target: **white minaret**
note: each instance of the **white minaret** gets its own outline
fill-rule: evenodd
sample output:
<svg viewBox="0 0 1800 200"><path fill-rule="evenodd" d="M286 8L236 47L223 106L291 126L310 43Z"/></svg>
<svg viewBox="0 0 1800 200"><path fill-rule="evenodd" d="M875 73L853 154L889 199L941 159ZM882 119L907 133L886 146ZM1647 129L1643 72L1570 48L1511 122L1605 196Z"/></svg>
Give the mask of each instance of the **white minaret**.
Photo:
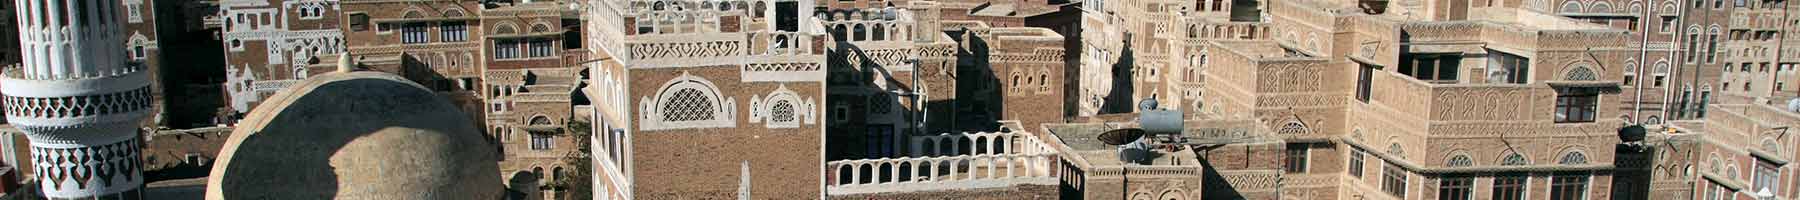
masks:
<svg viewBox="0 0 1800 200"><path fill-rule="evenodd" d="M31 143L33 164L42 193L49 199L142 199L140 188L142 184L139 136L139 128L151 111L150 80L143 66L127 62L120 1L76 0L21 0L15 2L22 56L22 65L6 67L0 74L0 94L4 94L5 110L8 121L27 135Z"/></svg>

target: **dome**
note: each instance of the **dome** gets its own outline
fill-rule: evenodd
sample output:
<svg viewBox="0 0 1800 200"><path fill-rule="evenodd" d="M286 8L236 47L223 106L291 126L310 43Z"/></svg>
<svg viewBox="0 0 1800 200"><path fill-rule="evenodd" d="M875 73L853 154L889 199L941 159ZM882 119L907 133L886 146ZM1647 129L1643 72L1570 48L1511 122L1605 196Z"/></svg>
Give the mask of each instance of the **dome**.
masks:
<svg viewBox="0 0 1800 200"><path fill-rule="evenodd" d="M376 72L345 72L339 71L309 78L267 99L240 123L222 149L208 180L207 199L498 199L503 194L495 149L468 117L448 100L421 86L394 75Z"/></svg>

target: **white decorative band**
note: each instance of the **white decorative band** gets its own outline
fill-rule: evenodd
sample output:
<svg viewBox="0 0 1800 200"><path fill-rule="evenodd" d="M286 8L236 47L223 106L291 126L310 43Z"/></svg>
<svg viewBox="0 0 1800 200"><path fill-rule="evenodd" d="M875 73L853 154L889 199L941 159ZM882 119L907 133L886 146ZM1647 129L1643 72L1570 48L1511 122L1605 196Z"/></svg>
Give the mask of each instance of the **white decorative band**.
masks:
<svg viewBox="0 0 1800 200"><path fill-rule="evenodd" d="M141 174L141 162L139 144L135 138L104 145L70 148L32 147L33 166L36 170L36 177L45 196L53 198L77 198L102 196L130 191L139 188L143 181Z"/></svg>
<svg viewBox="0 0 1800 200"><path fill-rule="evenodd" d="M148 109L152 106L151 97L151 89L147 86L136 89L114 93L109 93L78 96L50 97L19 97L7 95L3 97L5 104L5 116L37 118L74 118L105 115L119 114Z"/></svg>
<svg viewBox="0 0 1800 200"><path fill-rule="evenodd" d="M141 71L134 73L129 73L119 76L114 76L66 80L35 80L15 78L10 74L0 77L0 92L9 96L22 97L59 97L82 96L116 93L147 87L151 82L147 73Z"/></svg>
<svg viewBox="0 0 1800 200"><path fill-rule="evenodd" d="M137 136L142 123L130 122L113 122L109 123L93 123L74 126L26 126L18 124L17 128L27 136L32 146L59 148L69 148L85 146L93 146L109 144Z"/></svg>

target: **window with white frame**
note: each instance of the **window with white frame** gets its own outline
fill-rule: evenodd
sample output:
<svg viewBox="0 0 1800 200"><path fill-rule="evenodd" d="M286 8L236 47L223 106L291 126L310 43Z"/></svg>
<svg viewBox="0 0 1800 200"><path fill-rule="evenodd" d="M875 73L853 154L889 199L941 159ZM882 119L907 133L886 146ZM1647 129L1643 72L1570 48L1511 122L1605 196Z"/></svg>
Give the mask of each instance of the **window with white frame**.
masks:
<svg viewBox="0 0 1800 200"><path fill-rule="evenodd" d="M1305 173L1308 167L1309 145L1304 143L1293 143L1287 144L1286 151L1285 173Z"/></svg>
<svg viewBox="0 0 1800 200"><path fill-rule="evenodd" d="M554 137L548 134L536 133L531 133L530 148L532 150L547 150L552 148L552 140L550 140Z"/></svg>
<svg viewBox="0 0 1800 200"><path fill-rule="evenodd" d="M494 49L495 59L508 59L519 58L521 53L521 42L516 39L499 39L495 40Z"/></svg>
<svg viewBox="0 0 1800 200"><path fill-rule="evenodd" d="M439 26L440 28L440 37L443 42L462 42L467 40L468 36L466 22L458 21L453 21L451 22L441 22Z"/></svg>
<svg viewBox="0 0 1800 200"><path fill-rule="evenodd" d="M405 44L416 44L429 42L428 26L423 22L415 22L413 23L406 23L402 25L402 42Z"/></svg>
<svg viewBox="0 0 1800 200"><path fill-rule="evenodd" d="M1406 197L1407 188L1407 176L1401 167L1391 162L1386 162L1383 171L1384 178L1382 188L1385 192L1396 197L1403 199Z"/></svg>
<svg viewBox="0 0 1800 200"><path fill-rule="evenodd" d="M529 50L527 57L532 58L549 57L553 56L553 45L552 40L546 39L534 39L529 42L528 46Z"/></svg>
<svg viewBox="0 0 1800 200"><path fill-rule="evenodd" d="M1767 190L1773 192L1780 192L1779 185L1780 170L1777 165L1767 160L1758 158L1754 175L1753 176L1753 186L1750 191L1759 191Z"/></svg>
<svg viewBox="0 0 1800 200"><path fill-rule="evenodd" d="M1553 175L1550 194L1550 200L1582 200L1586 199L1587 187L1589 180L1589 174L1586 172L1564 172ZM1565 165L1574 165L1587 164L1587 160L1584 154L1580 152L1572 152L1565 155L1559 160L1558 164Z"/></svg>

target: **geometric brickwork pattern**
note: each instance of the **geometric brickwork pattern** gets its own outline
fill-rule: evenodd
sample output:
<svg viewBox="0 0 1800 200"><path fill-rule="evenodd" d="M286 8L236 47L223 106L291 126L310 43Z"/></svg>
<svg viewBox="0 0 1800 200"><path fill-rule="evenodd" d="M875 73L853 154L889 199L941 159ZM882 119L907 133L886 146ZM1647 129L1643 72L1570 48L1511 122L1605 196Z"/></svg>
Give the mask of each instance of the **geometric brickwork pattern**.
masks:
<svg viewBox="0 0 1800 200"><path fill-rule="evenodd" d="M97 191L106 192L114 190L133 188L142 181L139 172L141 164L139 157L139 143L134 139L129 139L115 143L98 146L71 148L58 148L32 147L33 164L37 172L36 177L46 189L45 193L49 194L61 191L69 192L80 191Z"/></svg>
<svg viewBox="0 0 1800 200"><path fill-rule="evenodd" d="M103 115L132 112L150 108L150 87L146 86L141 88L129 91L96 95L46 98L5 96L5 114L9 116L24 117L53 118L66 118Z"/></svg>

